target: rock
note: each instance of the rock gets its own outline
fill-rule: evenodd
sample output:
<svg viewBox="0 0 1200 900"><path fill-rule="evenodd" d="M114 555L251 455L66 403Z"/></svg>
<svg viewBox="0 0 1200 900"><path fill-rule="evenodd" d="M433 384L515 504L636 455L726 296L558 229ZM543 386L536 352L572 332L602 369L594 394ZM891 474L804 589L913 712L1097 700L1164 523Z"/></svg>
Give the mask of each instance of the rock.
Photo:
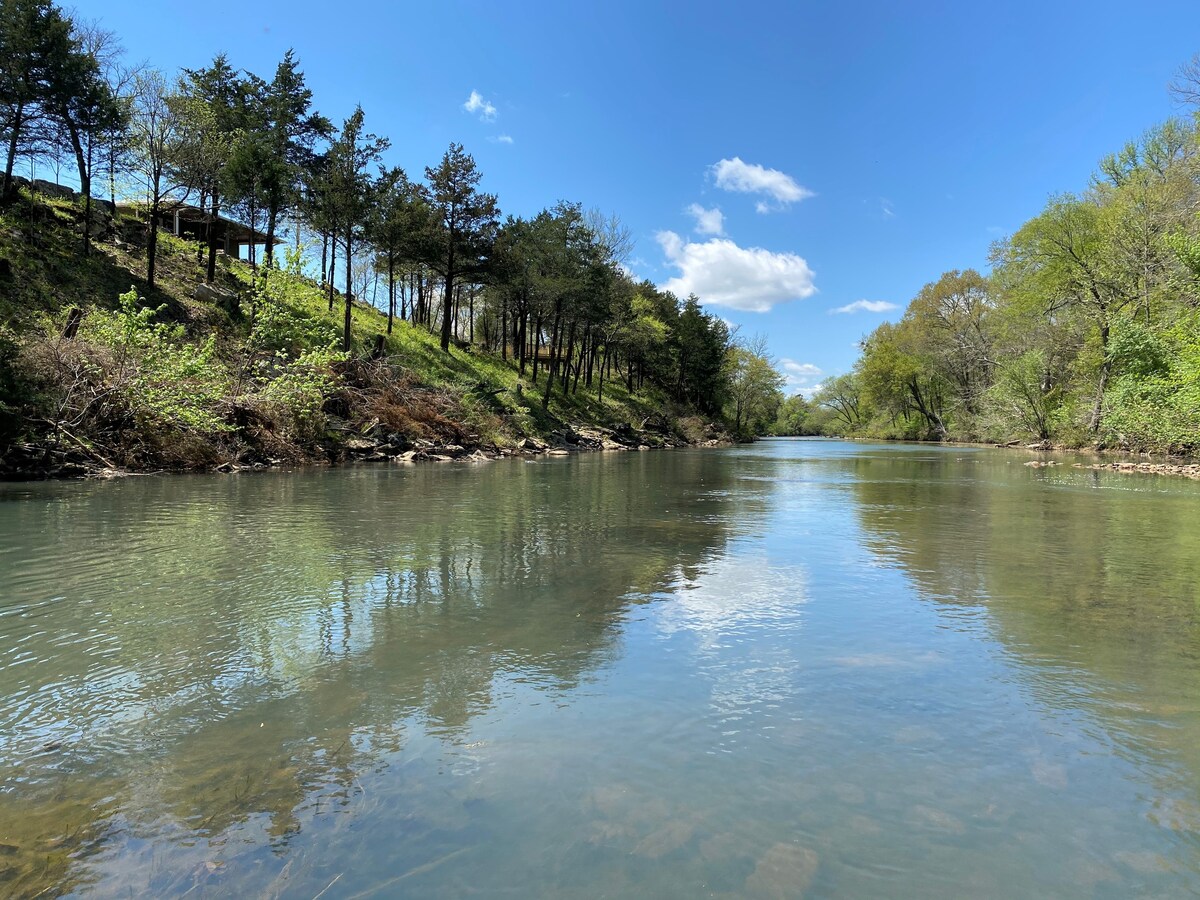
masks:
<svg viewBox="0 0 1200 900"><path fill-rule="evenodd" d="M70 200L74 200L77 196L76 192L69 187L44 180L45 179L35 179L33 182L33 188L40 193L44 195L55 199Z"/></svg>
<svg viewBox="0 0 1200 900"><path fill-rule="evenodd" d="M624 444L608 439L604 439L601 444L601 448L606 451L623 451L628 449Z"/></svg>
<svg viewBox="0 0 1200 900"><path fill-rule="evenodd" d="M548 455L559 456L569 456L571 451L564 449L553 449L548 451Z"/></svg>
<svg viewBox="0 0 1200 900"><path fill-rule="evenodd" d="M815 850L795 844L779 843L770 848L759 860L753 871L746 879L745 886L748 894L758 897L781 898L795 898L803 895L810 886L819 866L819 857Z"/></svg>
<svg viewBox="0 0 1200 900"><path fill-rule="evenodd" d="M451 458L455 458L463 456L466 453L465 448L460 445L454 444L450 444L436 449L438 452Z"/></svg>
<svg viewBox="0 0 1200 900"><path fill-rule="evenodd" d="M201 283L193 290L193 300L211 303L230 313L240 312L240 298L237 292L213 284Z"/></svg>
<svg viewBox="0 0 1200 900"><path fill-rule="evenodd" d="M517 445L517 449L533 452L540 452L546 449L546 445L533 438L522 438Z"/></svg>
<svg viewBox="0 0 1200 900"><path fill-rule="evenodd" d="M373 440L356 437L348 439L345 443L346 449L353 453L364 453L376 451L377 445Z"/></svg>

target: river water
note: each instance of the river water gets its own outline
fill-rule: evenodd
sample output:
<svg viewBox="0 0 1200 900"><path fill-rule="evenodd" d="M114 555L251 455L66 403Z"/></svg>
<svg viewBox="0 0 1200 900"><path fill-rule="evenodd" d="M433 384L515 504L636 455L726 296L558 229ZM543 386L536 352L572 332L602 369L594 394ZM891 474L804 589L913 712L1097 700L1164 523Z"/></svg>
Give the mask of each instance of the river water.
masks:
<svg viewBox="0 0 1200 900"><path fill-rule="evenodd" d="M1180 479L1023 466L1026 456L998 450L775 440L740 448L232 476L148 477L109 482L0 485L0 896L389 897L1195 896L1200 883L1200 485Z"/></svg>

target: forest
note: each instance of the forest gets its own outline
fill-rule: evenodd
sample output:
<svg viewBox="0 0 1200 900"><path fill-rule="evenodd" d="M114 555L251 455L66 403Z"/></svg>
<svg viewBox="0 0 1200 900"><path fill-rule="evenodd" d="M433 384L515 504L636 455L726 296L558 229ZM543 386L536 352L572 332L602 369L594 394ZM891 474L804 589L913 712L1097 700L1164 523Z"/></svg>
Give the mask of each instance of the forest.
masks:
<svg viewBox="0 0 1200 900"><path fill-rule="evenodd" d="M273 73L254 74L218 52L205 67L165 73L127 59L117 35L74 16L50 0L1 0L0 5L0 132L5 150L0 202L0 445L24 455L69 453L129 467L209 465L250 442L299 453L328 453L331 430L385 425L402 440L421 435L432 420L451 426L453 440L508 444L576 419L609 426L632 416L706 423L675 430L688 440L722 431L750 437L774 421L783 382L760 340L743 340L694 296L678 298L630 275L625 265L633 240L619 217L564 200L531 217L505 216L470 154L457 142L420 174L384 164L391 141L373 132L361 106L338 121L317 111L298 57L289 50ZM243 223L257 236L243 258L225 252L215 228L223 219ZM164 226L181 207L199 211L199 230L179 237Z"/></svg>
<svg viewBox="0 0 1200 900"><path fill-rule="evenodd" d="M1100 161L1085 190L1050 197L1044 209L991 249L989 275L971 269L947 271L919 290L898 322L885 322L864 338L854 370L826 381L810 403L791 401L792 424L839 434L904 439L1018 442L1192 455L1200 448L1200 57L1181 68L1171 90L1193 115L1165 121Z"/></svg>

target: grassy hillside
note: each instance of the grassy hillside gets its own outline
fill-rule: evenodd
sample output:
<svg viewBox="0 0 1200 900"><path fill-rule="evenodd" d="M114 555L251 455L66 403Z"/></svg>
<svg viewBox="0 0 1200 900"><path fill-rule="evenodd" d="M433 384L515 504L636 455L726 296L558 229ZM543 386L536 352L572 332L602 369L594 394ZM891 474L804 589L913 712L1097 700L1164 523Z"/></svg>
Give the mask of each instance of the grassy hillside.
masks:
<svg viewBox="0 0 1200 900"><path fill-rule="evenodd" d="M237 259L220 259L216 293L196 293L203 276L199 245L161 234L156 288L145 283L145 225L99 211L93 219L93 251L82 255L82 214L75 203L22 194L0 212L0 472L9 477L82 474L98 468L140 470L258 466L398 456L459 455L475 450L496 454L542 445L577 447L659 445L714 437L714 428L674 410L651 388L632 396L620 381L605 382L602 402L593 388L565 398L557 387L543 407L544 373L536 386L510 363L476 348L441 351L435 338L421 328L397 321L390 336L381 312L356 302L353 311L353 349L347 354L339 351L344 298L337 294L332 313L319 287L296 269L272 271L265 280ZM658 426L645 433L615 426L631 422L635 429L649 418ZM382 334L383 357L371 354Z"/></svg>

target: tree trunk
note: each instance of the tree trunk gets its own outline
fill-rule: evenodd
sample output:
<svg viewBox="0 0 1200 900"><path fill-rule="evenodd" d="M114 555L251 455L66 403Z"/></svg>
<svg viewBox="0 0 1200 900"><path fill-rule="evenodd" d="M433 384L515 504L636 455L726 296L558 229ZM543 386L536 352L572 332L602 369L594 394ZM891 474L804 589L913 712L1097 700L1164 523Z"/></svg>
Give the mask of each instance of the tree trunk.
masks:
<svg viewBox="0 0 1200 900"><path fill-rule="evenodd" d="M158 235L158 221L160 209L160 193L161 176L154 178L153 196L150 213L150 219L147 243L147 281L150 288L155 287L157 241Z"/></svg>
<svg viewBox="0 0 1200 900"><path fill-rule="evenodd" d="M560 337L561 300L555 303L555 316L551 332L550 348L550 356L547 368L547 374L543 402L543 407L547 406L557 370L557 343Z"/></svg>
<svg viewBox="0 0 1200 900"><path fill-rule="evenodd" d="M268 215L266 236L265 259L265 265L268 269L272 267L274 262L273 246L278 212L277 205L273 203L268 207ZM253 229L253 221L251 225Z"/></svg>
<svg viewBox="0 0 1200 900"><path fill-rule="evenodd" d="M336 273L337 252L336 243L336 234L331 235L331 248L328 283L328 310L331 314L334 309L334 303L335 289L334 285Z"/></svg>
<svg viewBox="0 0 1200 900"><path fill-rule="evenodd" d="M387 323L387 334L391 335L393 328L393 321L395 314L396 305L395 294L394 253L389 252L388 257L388 283L389 299Z"/></svg>
<svg viewBox="0 0 1200 900"><path fill-rule="evenodd" d="M345 280L345 297L344 320L343 350L349 352L351 348L352 296L352 231L348 227L345 238L346 246L345 261L346 265Z"/></svg>
<svg viewBox="0 0 1200 900"><path fill-rule="evenodd" d="M18 147L21 128L23 123L24 103L19 103L14 113L10 136L2 189L0 189L0 199L7 197L12 181L12 175Z"/></svg>
<svg viewBox="0 0 1200 900"><path fill-rule="evenodd" d="M212 237L212 229L219 218L220 206L218 190L214 189L212 193L212 205L211 209L212 221L210 224L210 231L206 277L206 283L211 284L215 279L216 253L216 245Z"/></svg>
<svg viewBox="0 0 1200 900"><path fill-rule="evenodd" d="M452 235L443 291L443 316L440 345L443 352L449 352L450 342L453 324L454 282L453 236Z"/></svg>
<svg viewBox="0 0 1200 900"><path fill-rule="evenodd" d="M1102 361L1100 371L1100 377L1090 419L1089 426L1093 434L1098 433L1102 419L1104 394L1106 390L1111 368L1111 361L1109 357L1108 348L1110 333L1110 326L1106 322L1100 329L1102 356Z"/></svg>

